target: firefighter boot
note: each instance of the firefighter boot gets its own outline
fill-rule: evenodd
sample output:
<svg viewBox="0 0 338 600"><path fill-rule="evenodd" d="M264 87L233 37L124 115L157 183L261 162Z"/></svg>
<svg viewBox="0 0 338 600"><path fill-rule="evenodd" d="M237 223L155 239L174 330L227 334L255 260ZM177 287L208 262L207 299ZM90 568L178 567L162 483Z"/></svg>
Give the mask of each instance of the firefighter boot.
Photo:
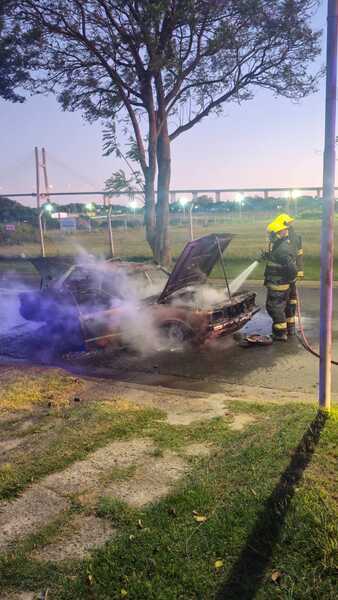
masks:
<svg viewBox="0 0 338 600"><path fill-rule="evenodd" d="M286 342L288 338L287 331L287 322L283 321L284 322L274 322L273 324L273 328L272 337L274 341L279 341Z"/></svg>
<svg viewBox="0 0 338 600"><path fill-rule="evenodd" d="M283 332L285 331L281 332L273 332L272 336L273 340L273 341L286 342L287 342L288 338L288 336L287 332Z"/></svg>

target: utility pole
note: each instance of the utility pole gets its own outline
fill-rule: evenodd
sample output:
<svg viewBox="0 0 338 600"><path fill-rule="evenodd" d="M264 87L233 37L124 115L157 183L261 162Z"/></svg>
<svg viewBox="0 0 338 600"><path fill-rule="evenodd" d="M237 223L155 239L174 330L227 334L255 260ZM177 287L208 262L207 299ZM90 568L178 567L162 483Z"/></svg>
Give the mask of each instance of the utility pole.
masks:
<svg viewBox="0 0 338 600"><path fill-rule="evenodd" d="M330 410L331 405L332 333L333 299L333 268L334 234L335 196L335 177L336 155L335 143L336 139L336 110L337 88L337 53L338 31L338 0L328 0L327 37L326 88L325 131L325 140L323 174L323 210L321 236L321 264L320 287L320 361L319 384L319 404L321 409Z"/></svg>
<svg viewBox="0 0 338 600"><path fill-rule="evenodd" d="M45 148L42 148L42 163L41 165L43 170L45 191L46 201L49 202L49 187L47 169L47 163L46 152Z"/></svg>
<svg viewBox="0 0 338 600"><path fill-rule="evenodd" d="M39 159L39 152L38 147L35 147L35 157L36 177L36 193L37 209L40 210L40 178Z"/></svg>

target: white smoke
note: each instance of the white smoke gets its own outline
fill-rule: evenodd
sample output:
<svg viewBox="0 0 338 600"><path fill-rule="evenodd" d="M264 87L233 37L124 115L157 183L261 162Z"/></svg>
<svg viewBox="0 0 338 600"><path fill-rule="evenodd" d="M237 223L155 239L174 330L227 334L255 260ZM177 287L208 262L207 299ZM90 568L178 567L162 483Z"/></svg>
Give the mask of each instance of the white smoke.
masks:
<svg viewBox="0 0 338 600"><path fill-rule="evenodd" d="M202 309L206 309L220 305L222 305L230 299L225 288L217 289L208 285L202 285L200 286L191 286L178 291L173 296L171 304L178 307L188 307L195 310Z"/></svg>
<svg viewBox="0 0 338 600"><path fill-rule="evenodd" d="M215 308L223 305L231 300L225 281L221 288L216 288L206 284L199 286L188 287L183 290L179 291L174 294L172 303L176 306L188 306L197 309L202 309ZM230 295L232 296L236 294L254 270L259 265L258 261L255 261L243 271L233 280L229 284Z"/></svg>
<svg viewBox="0 0 338 600"><path fill-rule="evenodd" d="M131 272L123 263L106 261L92 256L82 249L78 249L75 265L68 270L67 274L52 282L52 287L56 285L60 288L72 281L76 288L77 283L84 291L84 299L78 302L76 311L70 294L69 306L64 306L65 320L69 322L69 330L78 318L74 316L78 309L83 331L86 339L97 338L112 334L118 333L123 344L143 355L166 349L173 345L178 349L180 344L172 341L164 342L163 331L156 320L156 312L153 305L166 284L167 276L160 270L152 269L158 276L158 280L151 280L143 270L132 269ZM225 305L230 300L225 283L218 289L208 285L188 287L173 294L171 305L189 307L196 310L210 309ZM6 283L6 289L0 289L0 334L6 334L28 324L20 315L20 302L18 294L24 291L35 291L22 282L15 282L9 288ZM244 282L257 265L255 261L230 284L231 293L234 294ZM30 322L29 326L32 330L44 324ZM55 338L55 344L61 341ZM155 298L147 301L151 297Z"/></svg>
<svg viewBox="0 0 338 600"><path fill-rule="evenodd" d="M128 268L116 261L112 262L99 259L87 254L83 249L77 259L77 266L90 270L90 284L98 293L104 291L110 293L105 295L107 305L103 307L99 300L95 302L91 299L90 305L80 306L81 315L86 315L83 321L84 330L90 331L90 314L94 316L93 331L97 328L97 324L101 321L103 333L111 333L118 332L123 344L143 355L147 355L163 348L162 335L154 319L154 313L151 307L151 303L147 304L144 300L149 297L159 295L165 284L167 279L163 272L162 281L157 282L149 281L146 275L142 269L133 271L128 275Z"/></svg>

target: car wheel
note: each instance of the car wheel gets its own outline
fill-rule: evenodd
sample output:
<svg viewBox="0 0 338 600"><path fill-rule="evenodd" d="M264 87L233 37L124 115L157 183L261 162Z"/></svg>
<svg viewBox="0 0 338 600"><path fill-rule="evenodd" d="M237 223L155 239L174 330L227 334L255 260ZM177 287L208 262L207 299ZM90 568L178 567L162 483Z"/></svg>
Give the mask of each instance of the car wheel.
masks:
<svg viewBox="0 0 338 600"><path fill-rule="evenodd" d="M193 330L188 327L183 323L177 322L169 322L164 324L161 328L162 333L169 345L181 345L185 343L190 342L193 338Z"/></svg>

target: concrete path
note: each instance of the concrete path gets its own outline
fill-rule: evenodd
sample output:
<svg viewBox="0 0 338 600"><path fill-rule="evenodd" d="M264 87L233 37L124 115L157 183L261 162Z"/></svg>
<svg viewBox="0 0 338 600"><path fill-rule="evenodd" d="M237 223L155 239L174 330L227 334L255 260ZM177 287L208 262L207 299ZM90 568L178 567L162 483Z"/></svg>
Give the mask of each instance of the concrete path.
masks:
<svg viewBox="0 0 338 600"><path fill-rule="evenodd" d="M151 438L135 438L111 442L89 454L86 459L77 461L61 471L52 473L41 480L27 487L17 499L0 502L0 554L9 550L19 541L38 532L49 524L60 521L59 532L50 543L33 551L31 557L37 560L61 561L70 558L82 558L92 549L103 544L117 534L112 523L97 516L97 508L102 498L109 498L121 501L133 508L139 509L150 503L156 502L170 492L190 470L195 459L208 457L215 449L209 444L195 443L185 446L178 452L167 450L159 453L156 445ZM225 419L230 429L237 431L243 430L255 421L254 417L245 413L232 413L227 401L235 399L230 387L227 394L207 394L192 392L179 392L158 387L155 394L153 387L127 384L114 384L101 380L87 381L82 393L82 402L93 401L93 397L99 397L101 402L110 402L106 397L114 398L114 393L133 410L140 408L154 408L163 411L169 424L185 428L196 422L208 421L216 417ZM10 443L16 432L9 430L7 442L7 460L11 461L11 452L15 452L15 446ZM75 514L71 511L74 500L82 508L80 514ZM6 423L6 414L0 416ZM240 398L244 400L243 389Z"/></svg>
<svg viewBox="0 0 338 600"><path fill-rule="evenodd" d="M100 497L108 496L123 500L131 505L140 507L167 494L172 484L185 474L188 464L180 457L168 451L162 457L154 458L151 454L155 449L153 442L144 438L122 442L113 442L91 454L86 460L76 462L63 471L49 475L40 482L31 486L17 499L13 501L0 503L0 551L6 550L13 541L34 533L70 509L72 499L76 496L84 507L94 508ZM133 466L136 472L127 480L110 482L110 475L116 470Z"/></svg>

